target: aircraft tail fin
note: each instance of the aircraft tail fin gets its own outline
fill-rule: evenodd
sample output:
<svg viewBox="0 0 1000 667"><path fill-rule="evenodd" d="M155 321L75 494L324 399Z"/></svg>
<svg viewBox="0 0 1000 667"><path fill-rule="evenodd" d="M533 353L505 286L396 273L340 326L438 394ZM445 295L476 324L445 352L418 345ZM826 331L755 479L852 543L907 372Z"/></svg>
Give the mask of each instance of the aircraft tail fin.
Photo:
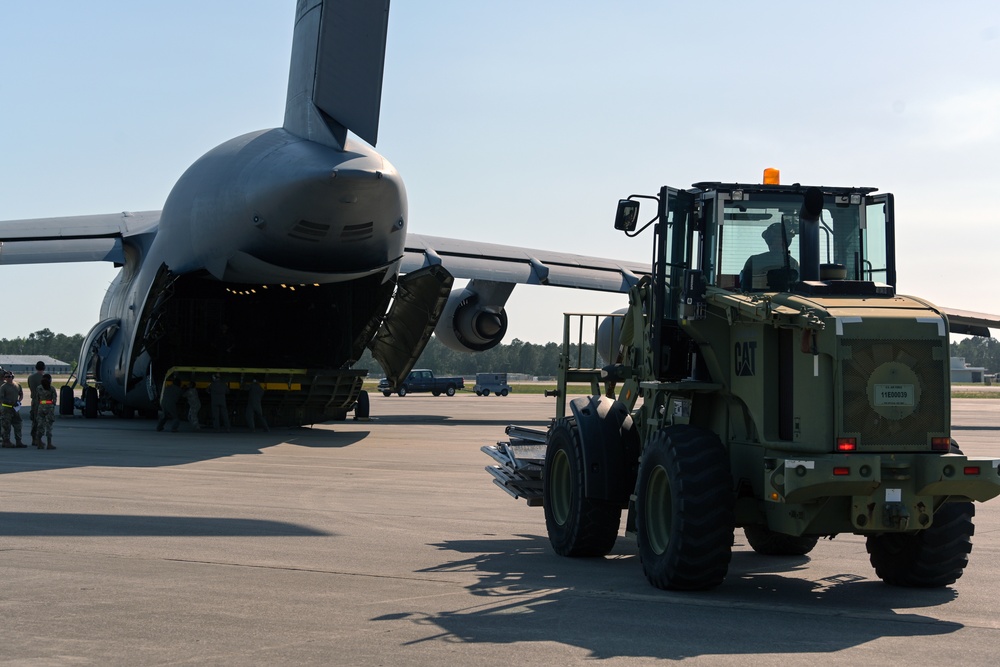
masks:
<svg viewBox="0 0 1000 667"><path fill-rule="evenodd" d="M298 0L284 123L285 129L299 136L331 146L343 147L348 129L373 146L377 140L389 4L389 0Z"/></svg>

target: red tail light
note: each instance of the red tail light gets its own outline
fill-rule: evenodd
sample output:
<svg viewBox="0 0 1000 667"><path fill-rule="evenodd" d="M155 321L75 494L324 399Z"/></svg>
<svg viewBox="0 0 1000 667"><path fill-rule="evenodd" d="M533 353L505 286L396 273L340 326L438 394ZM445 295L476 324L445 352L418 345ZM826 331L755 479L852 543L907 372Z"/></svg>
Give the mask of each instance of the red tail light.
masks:
<svg viewBox="0 0 1000 667"><path fill-rule="evenodd" d="M848 452L857 450L856 438L850 437L842 437L837 439L836 446L836 451L841 452Z"/></svg>

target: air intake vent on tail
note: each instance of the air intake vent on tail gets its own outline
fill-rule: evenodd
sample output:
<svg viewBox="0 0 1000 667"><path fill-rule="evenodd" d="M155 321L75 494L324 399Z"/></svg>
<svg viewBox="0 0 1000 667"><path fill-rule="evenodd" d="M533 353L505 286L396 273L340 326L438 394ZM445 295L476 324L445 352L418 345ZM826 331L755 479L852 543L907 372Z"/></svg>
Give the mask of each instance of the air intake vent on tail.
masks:
<svg viewBox="0 0 1000 667"><path fill-rule="evenodd" d="M300 240L315 242L320 242L325 238L330 229L330 225L321 223L317 223L304 220L299 220L289 233L290 237Z"/></svg>
<svg viewBox="0 0 1000 667"><path fill-rule="evenodd" d="M366 240L371 238L373 234L373 221L355 225L346 225L341 234L341 241L346 242L352 242Z"/></svg>

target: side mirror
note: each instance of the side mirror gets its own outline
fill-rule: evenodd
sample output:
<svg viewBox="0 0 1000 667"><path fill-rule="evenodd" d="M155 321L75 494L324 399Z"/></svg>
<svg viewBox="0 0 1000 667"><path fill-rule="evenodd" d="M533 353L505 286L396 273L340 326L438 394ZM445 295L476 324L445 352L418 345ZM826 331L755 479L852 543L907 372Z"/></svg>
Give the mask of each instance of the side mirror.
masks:
<svg viewBox="0 0 1000 667"><path fill-rule="evenodd" d="M627 232L634 231L637 222L640 205L638 201L625 199L619 201L614 225L615 229Z"/></svg>

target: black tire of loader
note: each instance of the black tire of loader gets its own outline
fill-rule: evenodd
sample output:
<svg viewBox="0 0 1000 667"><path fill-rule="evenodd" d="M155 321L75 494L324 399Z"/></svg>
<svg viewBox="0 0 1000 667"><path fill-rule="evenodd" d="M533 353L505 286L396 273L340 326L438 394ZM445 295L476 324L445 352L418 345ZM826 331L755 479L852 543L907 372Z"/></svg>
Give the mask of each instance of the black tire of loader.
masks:
<svg viewBox="0 0 1000 667"><path fill-rule="evenodd" d="M934 522L930 528L910 534L891 533L868 536L866 546L871 563L880 579L890 585L926 588L948 586L961 577L968 562L972 546L971 538L974 533L972 518L976 513L972 502L948 502L941 506L934 515Z"/></svg>
<svg viewBox="0 0 1000 667"><path fill-rule="evenodd" d="M585 498L585 491L582 448L576 423L563 419L553 427L548 437L543 478L543 501L547 532L554 551L559 555L569 557L599 557L608 554L614 546L619 530L622 510L620 506L605 500Z"/></svg>
<svg viewBox="0 0 1000 667"><path fill-rule="evenodd" d="M748 542L753 550L759 554L773 556L800 556L808 554L816 546L819 537L792 536L772 531L763 526L753 525L744 526L744 532Z"/></svg>
<svg viewBox="0 0 1000 667"><path fill-rule="evenodd" d="M732 480L727 453L718 437L712 432L688 425L676 425L659 430L645 446L639 470L636 507L638 549L645 576L654 587L671 590L699 590L715 587L725 579L732 553L734 522Z"/></svg>

